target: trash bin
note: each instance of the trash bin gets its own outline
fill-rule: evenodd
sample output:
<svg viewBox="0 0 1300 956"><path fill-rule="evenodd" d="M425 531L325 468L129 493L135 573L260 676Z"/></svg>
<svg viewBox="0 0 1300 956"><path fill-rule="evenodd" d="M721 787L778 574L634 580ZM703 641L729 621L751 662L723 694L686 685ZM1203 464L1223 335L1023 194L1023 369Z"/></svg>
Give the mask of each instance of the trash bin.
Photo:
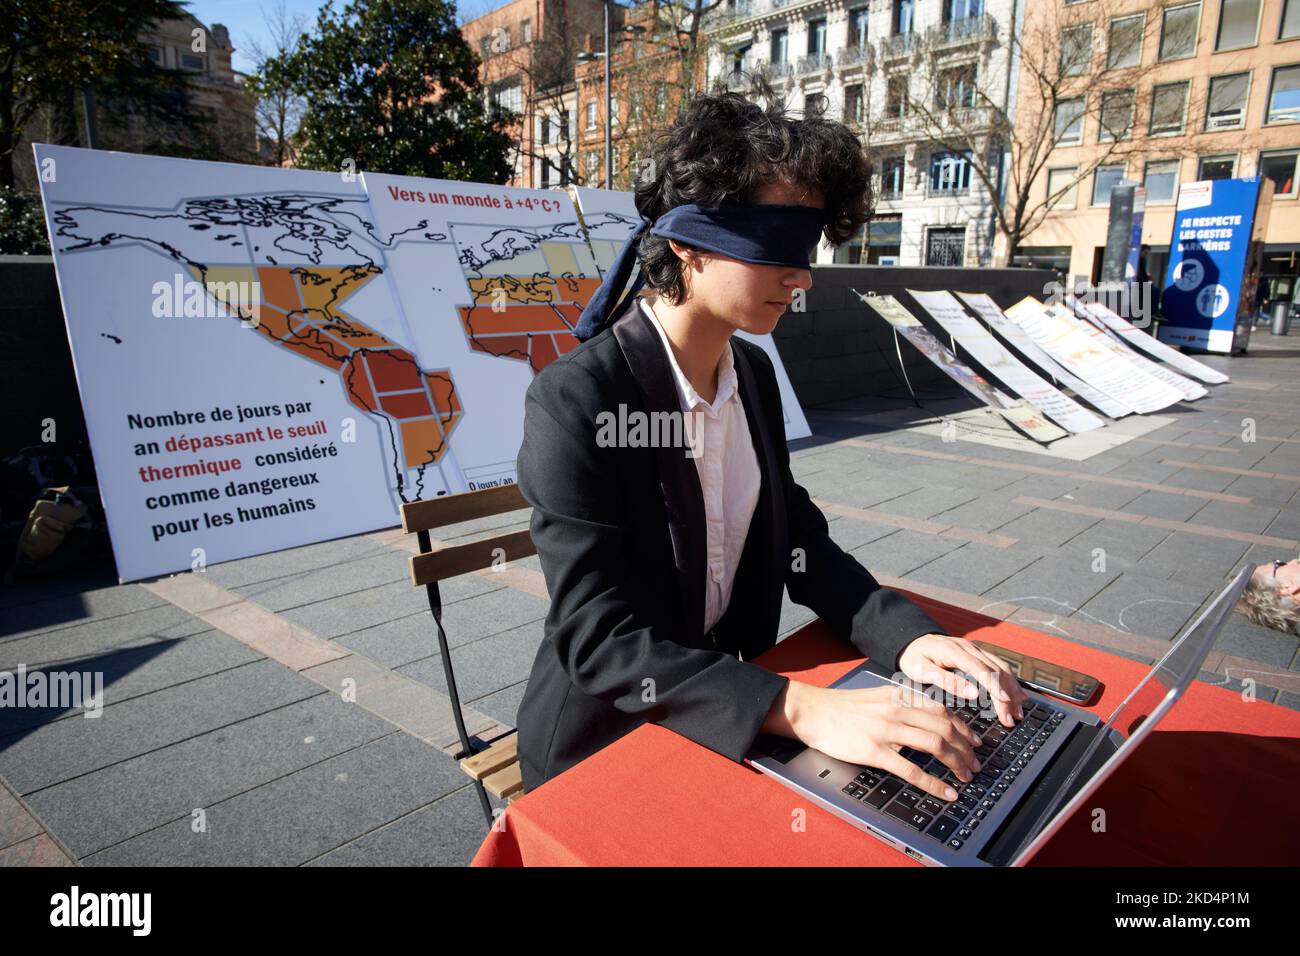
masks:
<svg viewBox="0 0 1300 956"><path fill-rule="evenodd" d="M1272 312L1271 331L1273 335L1286 336L1289 331L1291 302L1285 300L1274 303Z"/></svg>

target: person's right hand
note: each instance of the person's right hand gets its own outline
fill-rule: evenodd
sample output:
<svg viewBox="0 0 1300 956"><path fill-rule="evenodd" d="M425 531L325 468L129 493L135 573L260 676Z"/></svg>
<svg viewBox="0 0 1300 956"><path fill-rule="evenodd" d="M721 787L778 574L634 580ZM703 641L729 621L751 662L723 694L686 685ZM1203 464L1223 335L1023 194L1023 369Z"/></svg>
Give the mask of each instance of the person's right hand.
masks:
<svg viewBox="0 0 1300 956"><path fill-rule="evenodd" d="M937 756L962 782L969 782L981 768L973 749L980 744L980 736L938 702L918 692L894 685L874 688L844 690L819 688L801 723L800 735L804 742L827 755L847 762L883 769L942 801L952 801L958 796L942 780L922 770L898 752L905 746Z"/></svg>

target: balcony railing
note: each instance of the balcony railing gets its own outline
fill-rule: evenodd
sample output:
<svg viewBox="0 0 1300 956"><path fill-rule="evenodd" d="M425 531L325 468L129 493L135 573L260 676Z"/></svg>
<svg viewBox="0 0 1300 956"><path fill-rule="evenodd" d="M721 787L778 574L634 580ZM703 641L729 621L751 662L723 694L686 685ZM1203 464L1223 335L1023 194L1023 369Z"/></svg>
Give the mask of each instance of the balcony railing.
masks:
<svg viewBox="0 0 1300 956"><path fill-rule="evenodd" d="M929 28L928 37L932 46L941 47L978 42L995 37L996 24L993 18L985 13L975 16L967 17L942 23Z"/></svg>
<svg viewBox="0 0 1300 956"><path fill-rule="evenodd" d="M904 58L911 55L918 46L916 34L909 32L890 36L880 41L880 52L882 60L890 60Z"/></svg>
<svg viewBox="0 0 1300 956"><path fill-rule="evenodd" d="M835 61L840 67L867 66L873 62L873 50L871 46L865 45L853 45L842 48L835 55Z"/></svg>
<svg viewBox="0 0 1300 956"><path fill-rule="evenodd" d="M767 63L763 67L763 71L766 76L772 79L778 79L787 77L793 75L794 69L793 65L787 60Z"/></svg>
<svg viewBox="0 0 1300 956"><path fill-rule="evenodd" d="M724 4L705 14L702 23L705 30L718 28L791 5L800 0L734 0L734 3Z"/></svg>
<svg viewBox="0 0 1300 956"><path fill-rule="evenodd" d="M829 69L832 64L832 57L828 52L806 54L798 60L796 71L801 74Z"/></svg>
<svg viewBox="0 0 1300 956"><path fill-rule="evenodd" d="M728 91L739 91L746 90L751 86L754 69L754 63L746 61L734 67L726 76L726 83Z"/></svg>

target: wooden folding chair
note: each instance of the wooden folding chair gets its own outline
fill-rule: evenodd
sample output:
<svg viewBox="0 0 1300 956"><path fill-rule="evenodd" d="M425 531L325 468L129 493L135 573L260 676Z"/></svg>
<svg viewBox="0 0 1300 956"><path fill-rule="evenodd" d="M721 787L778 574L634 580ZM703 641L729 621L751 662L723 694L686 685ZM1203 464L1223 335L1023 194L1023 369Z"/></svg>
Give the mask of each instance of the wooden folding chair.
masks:
<svg viewBox="0 0 1300 956"><path fill-rule="evenodd" d="M403 531L417 534L419 552L410 559L412 583L425 586L436 627L446 681L462 749L454 758L475 783L489 827L495 822L487 793L510 802L524 793L517 751L517 735L514 730L491 742L471 741L467 734L444 627L439 581L492 566L500 561L522 558L536 553L528 530L508 532L464 544L433 549L430 530L457 523L530 507L514 484L403 504L401 511Z"/></svg>

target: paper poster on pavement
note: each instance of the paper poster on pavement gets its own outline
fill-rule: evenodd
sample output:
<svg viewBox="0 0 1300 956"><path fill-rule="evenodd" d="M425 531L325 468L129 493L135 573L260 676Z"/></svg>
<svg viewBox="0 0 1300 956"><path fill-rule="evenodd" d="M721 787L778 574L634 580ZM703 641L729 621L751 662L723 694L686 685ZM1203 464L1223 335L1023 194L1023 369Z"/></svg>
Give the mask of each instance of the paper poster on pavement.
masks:
<svg viewBox="0 0 1300 956"><path fill-rule="evenodd" d="M920 291L908 289L908 293L965 349L983 366L985 371L997 377L1006 387L1070 432L1081 433L1104 427L1103 421L1040 377L1016 358L976 320L967 314L955 297L947 291Z"/></svg>
<svg viewBox="0 0 1300 956"><path fill-rule="evenodd" d="M982 319L1007 342L1061 386L1071 389L1081 398L1110 418L1117 419L1133 413L1131 406L1117 400L1079 378L1061 365L1045 351L1017 325L1006 317L999 306L986 293L956 293L974 313Z"/></svg>

